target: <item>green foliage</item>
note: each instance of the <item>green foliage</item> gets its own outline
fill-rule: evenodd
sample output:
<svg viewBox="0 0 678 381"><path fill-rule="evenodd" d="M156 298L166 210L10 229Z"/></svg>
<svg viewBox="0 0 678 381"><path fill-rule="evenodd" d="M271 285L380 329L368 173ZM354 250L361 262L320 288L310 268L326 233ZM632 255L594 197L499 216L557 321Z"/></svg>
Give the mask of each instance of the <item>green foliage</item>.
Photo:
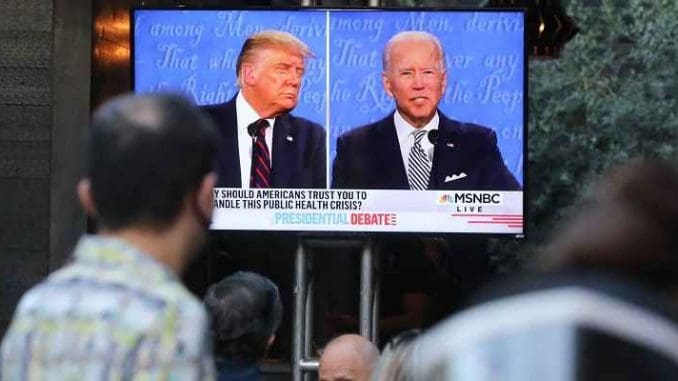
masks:
<svg viewBox="0 0 678 381"><path fill-rule="evenodd" d="M570 0L566 10L582 31L567 45L558 60L530 61L529 80L528 200L528 240L521 254L516 255L517 243L494 243L494 260L500 267L513 268L530 258L532 249L546 239L546 235L597 175L611 166L635 157L677 158L678 136L678 0L603 0L595 2L584 0Z"/></svg>
<svg viewBox="0 0 678 381"><path fill-rule="evenodd" d="M570 0L561 2L567 13L580 28L580 33L566 45L559 60L530 61L529 80L527 211L528 240L519 242L502 240L490 241L489 251L495 266L502 273L523 266L539 254L538 246L546 241L558 222L601 172L614 165L638 157L678 158L678 16L678 0ZM427 1L415 0L392 1L403 5L417 5ZM488 3L479 0L476 5Z"/></svg>

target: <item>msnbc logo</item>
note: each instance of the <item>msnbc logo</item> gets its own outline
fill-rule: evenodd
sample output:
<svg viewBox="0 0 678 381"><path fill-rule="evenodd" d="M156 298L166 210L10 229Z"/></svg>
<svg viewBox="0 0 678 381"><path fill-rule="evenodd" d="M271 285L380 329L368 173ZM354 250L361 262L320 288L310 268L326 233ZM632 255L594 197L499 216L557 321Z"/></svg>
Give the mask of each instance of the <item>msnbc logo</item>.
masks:
<svg viewBox="0 0 678 381"><path fill-rule="evenodd" d="M454 203L454 198L452 195L448 194L440 194L440 195L437 202L438 205L453 205Z"/></svg>
<svg viewBox="0 0 678 381"><path fill-rule="evenodd" d="M502 193L498 192L470 191L463 191L465 192L443 193L439 194L437 201L437 205L473 205L496 206L503 205L503 200Z"/></svg>

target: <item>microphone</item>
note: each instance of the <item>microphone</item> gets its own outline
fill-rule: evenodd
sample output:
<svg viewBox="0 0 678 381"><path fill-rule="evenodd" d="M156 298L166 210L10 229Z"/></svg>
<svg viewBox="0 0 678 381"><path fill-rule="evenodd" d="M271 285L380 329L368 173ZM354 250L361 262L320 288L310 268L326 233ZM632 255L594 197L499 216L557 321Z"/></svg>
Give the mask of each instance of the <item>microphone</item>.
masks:
<svg viewBox="0 0 678 381"><path fill-rule="evenodd" d="M438 130L437 129L433 129L428 131L427 137L430 143L436 146L438 134Z"/></svg>

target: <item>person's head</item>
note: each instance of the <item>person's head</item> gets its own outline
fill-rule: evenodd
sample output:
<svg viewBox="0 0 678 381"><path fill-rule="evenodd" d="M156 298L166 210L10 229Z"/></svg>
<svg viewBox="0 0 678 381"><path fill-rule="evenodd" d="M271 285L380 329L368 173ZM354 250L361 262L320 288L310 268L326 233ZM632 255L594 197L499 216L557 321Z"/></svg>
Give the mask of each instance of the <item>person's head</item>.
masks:
<svg viewBox="0 0 678 381"><path fill-rule="evenodd" d="M211 286L207 291L204 301L211 318L215 352L217 357L233 360L255 360L265 357L267 351L273 341L282 316L282 305L277 286L267 278L251 272L238 272Z"/></svg>
<svg viewBox="0 0 678 381"><path fill-rule="evenodd" d="M395 100L397 109L406 121L417 128L422 127L428 123L434 116L441 98L446 88L447 76L443 49L438 39L431 34L421 31L404 31L393 36L386 44L383 55L383 71L382 80L386 93Z"/></svg>
<svg viewBox="0 0 678 381"><path fill-rule="evenodd" d="M324 349L320 359L318 372L320 381L366 381L370 379L373 370L379 357L379 352L375 345L360 335L352 334L346 334L338 337L329 342Z"/></svg>
<svg viewBox="0 0 678 381"><path fill-rule="evenodd" d="M86 212L97 220L102 230L113 233L130 229L138 229L155 233L165 232L180 224L187 239L197 242L201 241L210 221L213 206L212 189L216 180L214 170L216 151L216 133L213 125L198 109L187 100L175 95L127 95L114 98L104 104L94 113L89 131L84 177L78 185L78 194Z"/></svg>
<svg viewBox="0 0 678 381"><path fill-rule="evenodd" d="M659 161L638 160L612 169L605 174L584 201L555 233L552 241L547 248L546 268L564 268L601 271L626 277L668 292L675 292L678 288L678 196L678 169L675 164Z"/></svg>
<svg viewBox="0 0 678 381"><path fill-rule="evenodd" d="M291 34L283 31L273 30L264 30L249 37L244 43L238 58L236 68L239 86L245 98L260 116L264 118L274 117L282 113L292 110L297 104L300 87L305 68L305 59L313 54L306 44Z"/></svg>

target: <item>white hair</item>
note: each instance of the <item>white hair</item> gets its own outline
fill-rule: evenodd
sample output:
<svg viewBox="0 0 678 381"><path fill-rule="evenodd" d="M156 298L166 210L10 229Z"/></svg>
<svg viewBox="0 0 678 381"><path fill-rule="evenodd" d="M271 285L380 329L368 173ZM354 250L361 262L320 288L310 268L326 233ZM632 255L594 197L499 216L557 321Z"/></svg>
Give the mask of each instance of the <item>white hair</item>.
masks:
<svg viewBox="0 0 678 381"><path fill-rule="evenodd" d="M396 34L386 43L383 54L383 70L387 72L390 64L390 55L393 45L399 42L407 41L430 42L434 44L437 48L440 56L440 61L441 69L445 71L445 66L444 51L438 38L432 34L422 31L404 31Z"/></svg>

